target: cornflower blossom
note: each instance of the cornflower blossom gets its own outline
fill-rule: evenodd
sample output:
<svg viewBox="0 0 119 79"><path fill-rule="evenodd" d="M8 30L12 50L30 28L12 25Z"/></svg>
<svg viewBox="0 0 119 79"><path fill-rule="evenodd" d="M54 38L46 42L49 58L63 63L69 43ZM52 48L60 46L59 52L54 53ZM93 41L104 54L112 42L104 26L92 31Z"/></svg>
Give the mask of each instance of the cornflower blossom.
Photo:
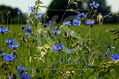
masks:
<svg viewBox="0 0 119 79"><path fill-rule="evenodd" d="M57 34L57 35L61 33L62 32L54 29L51 30L51 31L56 34Z"/></svg>
<svg viewBox="0 0 119 79"><path fill-rule="evenodd" d="M81 22L77 20L73 20L73 25L78 26L82 25L81 24Z"/></svg>
<svg viewBox="0 0 119 79"><path fill-rule="evenodd" d="M66 25L71 24L71 21L67 21L69 22L63 22L63 25Z"/></svg>
<svg viewBox="0 0 119 79"><path fill-rule="evenodd" d="M100 4L97 2L96 4L95 1L92 2L94 3L90 3L91 9L99 7Z"/></svg>
<svg viewBox="0 0 119 79"><path fill-rule="evenodd" d="M19 8L17 11L17 14L22 14L22 12Z"/></svg>
<svg viewBox="0 0 119 79"><path fill-rule="evenodd" d="M113 54L115 55L111 55L111 59L114 60L119 60L119 54Z"/></svg>
<svg viewBox="0 0 119 79"><path fill-rule="evenodd" d="M10 40L6 40L7 45L8 44L11 44L15 42L15 39L8 39Z"/></svg>
<svg viewBox="0 0 119 79"><path fill-rule="evenodd" d="M4 56L4 60L6 61L10 61L10 62L14 60L15 60L16 56L17 55L14 55L8 54L8 56Z"/></svg>
<svg viewBox="0 0 119 79"><path fill-rule="evenodd" d="M87 13L85 13L81 12L83 13L76 15L77 19L83 18L87 18Z"/></svg>
<svg viewBox="0 0 119 79"><path fill-rule="evenodd" d="M20 44L17 44L11 45L13 44L9 45L9 47L14 49L20 46L18 45Z"/></svg>
<svg viewBox="0 0 119 79"><path fill-rule="evenodd" d="M8 28L0 28L0 33L8 32Z"/></svg>
<svg viewBox="0 0 119 79"><path fill-rule="evenodd" d="M55 51L59 51L63 49L64 47L64 45L60 44L58 45L60 46L54 45L52 49Z"/></svg>
<svg viewBox="0 0 119 79"><path fill-rule="evenodd" d="M95 22L96 21L90 20L85 23L88 25L93 25Z"/></svg>

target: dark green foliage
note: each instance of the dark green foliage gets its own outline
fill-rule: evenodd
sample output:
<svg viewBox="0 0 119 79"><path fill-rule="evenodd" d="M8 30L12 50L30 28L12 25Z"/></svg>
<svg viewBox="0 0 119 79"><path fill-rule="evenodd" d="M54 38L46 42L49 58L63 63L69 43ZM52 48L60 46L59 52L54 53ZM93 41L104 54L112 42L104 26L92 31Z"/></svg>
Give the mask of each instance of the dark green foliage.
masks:
<svg viewBox="0 0 119 79"><path fill-rule="evenodd" d="M12 8L8 6L1 5L0 8L0 24L2 24L2 20L1 16L3 15L3 21L5 25L7 22L7 18L8 20L8 24L12 24L10 23L17 24L18 22L18 16L17 12L18 8ZM19 23L22 24L26 23L26 19L23 14L20 14ZM9 10L10 12L10 14L8 16L7 14Z"/></svg>

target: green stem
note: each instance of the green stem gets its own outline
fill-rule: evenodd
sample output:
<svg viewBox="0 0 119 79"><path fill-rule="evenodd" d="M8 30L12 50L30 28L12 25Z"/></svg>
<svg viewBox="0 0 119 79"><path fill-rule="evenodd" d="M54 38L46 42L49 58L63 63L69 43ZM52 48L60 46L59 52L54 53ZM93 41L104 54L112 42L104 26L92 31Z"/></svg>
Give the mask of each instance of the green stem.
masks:
<svg viewBox="0 0 119 79"><path fill-rule="evenodd" d="M60 23L60 25L65 15L67 10L69 7L71 3L69 3L61 19Z"/></svg>
<svg viewBox="0 0 119 79"><path fill-rule="evenodd" d="M20 13L18 16L18 25L19 23Z"/></svg>

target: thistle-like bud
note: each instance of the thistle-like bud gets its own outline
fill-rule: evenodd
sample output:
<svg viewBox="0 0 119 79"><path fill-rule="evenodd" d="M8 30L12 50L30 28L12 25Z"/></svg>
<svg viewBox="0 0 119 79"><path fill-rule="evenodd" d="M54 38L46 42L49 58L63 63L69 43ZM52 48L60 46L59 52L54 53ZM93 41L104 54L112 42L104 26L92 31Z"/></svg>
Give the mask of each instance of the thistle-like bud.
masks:
<svg viewBox="0 0 119 79"><path fill-rule="evenodd" d="M11 14L11 11L8 11L7 14L7 16Z"/></svg>
<svg viewBox="0 0 119 79"><path fill-rule="evenodd" d="M113 40L116 41L117 38L115 36Z"/></svg>

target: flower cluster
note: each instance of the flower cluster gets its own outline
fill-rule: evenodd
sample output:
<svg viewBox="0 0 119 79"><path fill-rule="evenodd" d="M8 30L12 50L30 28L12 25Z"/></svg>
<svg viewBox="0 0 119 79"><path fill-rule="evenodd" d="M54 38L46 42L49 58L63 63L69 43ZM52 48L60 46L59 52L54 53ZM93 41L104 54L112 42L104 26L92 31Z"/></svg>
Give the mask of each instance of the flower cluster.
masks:
<svg viewBox="0 0 119 79"><path fill-rule="evenodd" d="M20 46L18 45L20 44L17 44L11 45L13 44L9 45L9 47L14 49Z"/></svg>
<svg viewBox="0 0 119 79"><path fill-rule="evenodd" d="M8 28L1 28L0 26L0 33L4 34L4 32L8 32Z"/></svg>
<svg viewBox="0 0 119 79"><path fill-rule="evenodd" d="M10 61L10 62L14 60L15 60L16 56L16 55L7 54L9 55L7 57L5 54L4 59L6 61Z"/></svg>
<svg viewBox="0 0 119 79"><path fill-rule="evenodd" d="M87 12L86 14L82 12L81 14L76 15L77 19L83 18L87 18Z"/></svg>
<svg viewBox="0 0 119 79"><path fill-rule="evenodd" d="M73 25L78 26L82 25L81 24L81 22L77 20L73 20Z"/></svg>
<svg viewBox="0 0 119 79"><path fill-rule="evenodd" d="M75 52L74 51L73 49L67 49L65 50L66 54L68 51L70 54Z"/></svg>
<svg viewBox="0 0 119 79"><path fill-rule="evenodd" d="M30 79L32 77L28 74L27 73L25 77L24 74L25 74L24 71L28 71L28 68L25 67L21 68L21 66L18 66L18 70L17 71L19 72L19 76L23 79Z"/></svg>
<svg viewBox="0 0 119 79"><path fill-rule="evenodd" d="M10 39L6 40L6 42L7 44L11 44L15 42L15 39Z"/></svg>
<svg viewBox="0 0 119 79"><path fill-rule="evenodd" d="M97 2L96 4L95 1L92 2L94 3L90 3L91 8L93 9L93 6L95 8L99 7L100 4Z"/></svg>
<svg viewBox="0 0 119 79"><path fill-rule="evenodd" d="M19 8L17 11L17 14L22 14L22 12Z"/></svg>
<svg viewBox="0 0 119 79"><path fill-rule="evenodd" d="M71 21L67 21L69 22L63 22L63 25L67 25L71 24Z"/></svg>
<svg viewBox="0 0 119 79"><path fill-rule="evenodd" d="M57 35L61 33L62 32L55 29L50 30L53 32L51 33L57 34Z"/></svg>
<svg viewBox="0 0 119 79"><path fill-rule="evenodd" d="M52 49L55 51L59 51L63 49L64 47L64 45L60 44L58 45L60 46L54 45Z"/></svg>
<svg viewBox="0 0 119 79"><path fill-rule="evenodd" d="M111 59L114 60L119 60L119 54L113 54L115 55L111 55Z"/></svg>
<svg viewBox="0 0 119 79"><path fill-rule="evenodd" d="M26 35L33 35L33 32L31 32L32 26L28 26L30 27L26 27L22 30L27 33L24 34Z"/></svg>

